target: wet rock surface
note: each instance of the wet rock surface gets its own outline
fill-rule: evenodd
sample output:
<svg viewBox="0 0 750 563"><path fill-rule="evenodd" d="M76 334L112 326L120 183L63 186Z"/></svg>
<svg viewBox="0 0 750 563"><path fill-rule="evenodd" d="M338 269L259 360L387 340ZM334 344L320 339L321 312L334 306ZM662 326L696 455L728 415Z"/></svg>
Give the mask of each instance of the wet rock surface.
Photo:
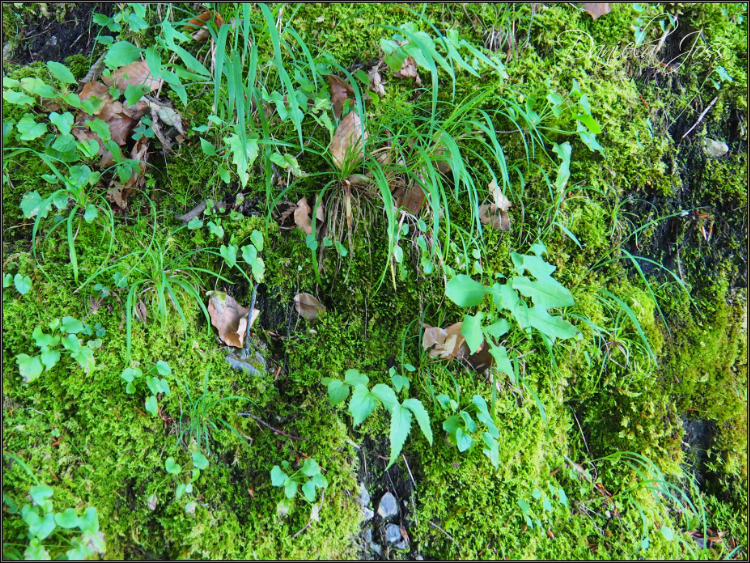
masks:
<svg viewBox="0 0 750 563"><path fill-rule="evenodd" d="M378 506L378 513L381 518L388 519L397 516L399 513L399 509L397 501L393 494L388 491L380 500Z"/></svg>

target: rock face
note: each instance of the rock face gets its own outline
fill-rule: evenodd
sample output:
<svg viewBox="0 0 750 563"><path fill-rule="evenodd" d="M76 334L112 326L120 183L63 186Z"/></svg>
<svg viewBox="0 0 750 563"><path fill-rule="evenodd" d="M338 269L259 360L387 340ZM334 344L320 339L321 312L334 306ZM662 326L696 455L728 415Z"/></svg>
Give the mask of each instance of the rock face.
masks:
<svg viewBox="0 0 750 563"><path fill-rule="evenodd" d="M726 154L730 150L726 143L708 138L704 138L703 143L704 153L710 158L720 158Z"/></svg>
<svg viewBox="0 0 750 563"><path fill-rule="evenodd" d="M388 519L398 515L399 511L397 500L392 493L388 492L380 499L377 513L384 519Z"/></svg>

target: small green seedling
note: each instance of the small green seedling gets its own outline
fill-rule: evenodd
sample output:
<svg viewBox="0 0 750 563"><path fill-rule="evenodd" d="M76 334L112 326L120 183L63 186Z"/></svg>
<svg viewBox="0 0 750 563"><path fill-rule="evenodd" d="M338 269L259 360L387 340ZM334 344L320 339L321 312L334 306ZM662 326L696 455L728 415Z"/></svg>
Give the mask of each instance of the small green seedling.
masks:
<svg viewBox="0 0 750 563"><path fill-rule="evenodd" d="M499 446L498 442L499 432L489 412L487 402L479 395L474 395L471 405L459 411L459 405L455 400L444 394L440 394L436 397L442 409L455 413L443 422L443 428L448 434L452 442L456 445L461 453L471 448L474 442L472 435L478 428L471 415L473 411L478 420L487 427L487 431L483 431L482 438L486 446L482 451L491 461L496 469L499 464Z"/></svg>
<svg viewBox="0 0 750 563"><path fill-rule="evenodd" d="M147 387L151 391L152 395L147 398L145 402L145 409L154 416L158 416L157 395L163 393L170 397L171 393L168 381L164 378L157 377L156 374L164 376L171 375L171 369L167 363L163 361L158 361L147 370L145 379ZM128 367L122 372L121 377L126 383L126 393L132 394L136 393L137 383L144 375L142 371L138 368L132 368Z"/></svg>
<svg viewBox="0 0 750 563"><path fill-rule="evenodd" d="M305 498L310 503L314 502L317 488L324 489L327 487L328 483L326 479L321 473L321 469L317 462L312 458L307 458L300 469L290 474L286 474L284 470L289 471L290 464L287 460L282 461L283 470L276 464L270 472L273 487L284 487L286 498L290 499L294 498L297 493L299 485L302 484L302 491ZM304 478L309 476L309 481Z"/></svg>

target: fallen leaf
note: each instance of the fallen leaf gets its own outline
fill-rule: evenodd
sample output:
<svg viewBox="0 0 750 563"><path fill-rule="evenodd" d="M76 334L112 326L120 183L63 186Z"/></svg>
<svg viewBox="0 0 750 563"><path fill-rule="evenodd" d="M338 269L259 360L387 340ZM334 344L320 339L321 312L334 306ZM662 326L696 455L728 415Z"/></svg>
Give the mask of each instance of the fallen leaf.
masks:
<svg viewBox="0 0 750 563"><path fill-rule="evenodd" d="M409 56L404 61L401 68L398 72L394 73L394 76L398 78L410 78L414 79L417 86L422 87L423 85L418 75L417 70L417 63L413 57Z"/></svg>
<svg viewBox="0 0 750 563"><path fill-rule="evenodd" d="M296 225L308 235L312 234L312 223L310 215L311 213L311 209L307 202L307 198L305 197L298 201L294 213L294 220Z"/></svg>
<svg viewBox="0 0 750 563"><path fill-rule="evenodd" d="M611 12L611 7L610 3L582 3L582 7L586 12L590 14L593 20L595 20L604 15Z"/></svg>
<svg viewBox="0 0 750 563"><path fill-rule="evenodd" d="M297 207L296 205L289 202L279 202L276 207L273 213L274 218L279 224L280 228L288 230L294 228L290 223L286 224L289 218L292 217Z"/></svg>
<svg viewBox="0 0 750 563"><path fill-rule="evenodd" d="M426 330L423 336L422 344L424 349L428 351L429 355L434 358L438 357L451 360L455 359L458 355L462 345L466 342L461 332L462 323L460 322L452 325L445 329L423 325Z"/></svg>
<svg viewBox="0 0 750 563"><path fill-rule="evenodd" d="M129 84L134 86L143 85L148 87L150 91L158 90L164 80L155 78L151 73L148 63L144 61L137 61L119 68L108 77L102 76L101 79L107 86L115 85L120 91L124 92Z"/></svg>
<svg viewBox="0 0 750 563"><path fill-rule="evenodd" d="M308 320L312 320L317 317L319 313L326 311L326 308L312 295L308 293L298 293L294 298L294 304L298 314Z"/></svg>
<svg viewBox="0 0 750 563"><path fill-rule="evenodd" d="M358 160L364 157L364 148L361 141L361 121L359 116L352 110L340 123L335 132L331 143L330 152L336 165L341 169L343 164L347 159L347 157ZM365 140L370 135L365 131Z"/></svg>
<svg viewBox="0 0 750 563"><path fill-rule="evenodd" d="M213 19L219 29L225 23L221 15L212 11L207 11L194 18L190 19L187 24L183 27L183 31L193 31L197 27L204 26L206 22Z"/></svg>
<svg viewBox="0 0 750 563"><path fill-rule="evenodd" d="M138 121L121 113L119 116L109 120L108 123L110 130L112 140L119 145L122 146L127 144L129 136Z"/></svg>
<svg viewBox="0 0 750 563"><path fill-rule="evenodd" d="M125 187L133 187L142 188L145 182L145 172L147 168L148 154L148 143L146 137L144 136L137 141L131 152L130 157L131 159L139 161L139 170L134 170L132 176L125 185Z"/></svg>
<svg viewBox="0 0 750 563"><path fill-rule="evenodd" d="M384 87L382 83L382 76L378 70L378 66L375 66L369 71L368 76L370 84L369 85L370 90L377 94L379 96L384 96L385 92Z"/></svg>
<svg viewBox="0 0 750 563"><path fill-rule="evenodd" d="M191 35L194 42L202 42L207 40L210 36L210 34L206 27L203 27Z"/></svg>
<svg viewBox="0 0 750 563"><path fill-rule="evenodd" d="M247 320L249 309L240 305L230 296L224 293L218 292L210 292L209 303L207 309L213 326L218 329L220 339L230 347L242 348L247 328ZM259 309L254 309L250 323L252 325L260 313Z"/></svg>
<svg viewBox="0 0 750 563"><path fill-rule="evenodd" d="M397 207L404 207L409 210L412 214L417 215L421 209L426 199L424 192L417 182L411 181L408 187L396 189L393 194Z"/></svg>
<svg viewBox="0 0 750 563"><path fill-rule="evenodd" d="M101 100L101 103L93 115L98 115L104 107L112 102L112 97L109 92L109 88L100 82L86 82L84 85L82 90L79 95L79 100L84 100L93 96Z"/></svg>
<svg viewBox="0 0 750 563"><path fill-rule="evenodd" d="M119 208L125 210L128 206L128 199L131 194L134 190L130 188L123 187L122 186L109 189L106 194L106 199L112 203L116 204Z"/></svg>
<svg viewBox="0 0 750 563"><path fill-rule="evenodd" d="M328 75L327 77L331 90L331 101L336 119L340 119L345 101L349 98L354 99L354 91L350 84L334 75Z"/></svg>
<svg viewBox="0 0 750 563"><path fill-rule="evenodd" d="M489 187L490 192L492 195L495 203L491 204L484 204L479 207L479 216L482 223L486 225L489 224L494 228L501 231L506 231L510 230L510 218L507 212L511 206L511 202L504 195L493 179Z"/></svg>

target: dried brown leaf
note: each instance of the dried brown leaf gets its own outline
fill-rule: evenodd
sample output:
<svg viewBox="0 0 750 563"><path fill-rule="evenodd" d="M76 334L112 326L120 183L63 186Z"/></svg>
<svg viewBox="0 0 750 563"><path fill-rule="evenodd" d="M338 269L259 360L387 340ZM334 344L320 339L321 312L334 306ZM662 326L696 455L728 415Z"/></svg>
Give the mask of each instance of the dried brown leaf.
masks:
<svg viewBox="0 0 750 563"><path fill-rule="evenodd" d="M458 322L445 329L423 325L426 328L422 343L423 348L427 350L431 357L452 360L458 355L462 345L466 342L461 332L462 323Z"/></svg>
<svg viewBox="0 0 750 563"><path fill-rule="evenodd" d="M611 12L611 7L610 3L582 3L582 8L591 15L592 19L595 20L604 15Z"/></svg>
<svg viewBox="0 0 750 563"><path fill-rule="evenodd" d="M298 314L308 320L312 320L318 316L318 314L325 312L326 308L312 295L308 293L298 293L294 298L294 304Z"/></svg>
<svg viewBox="0 0 750 563"><path fill-rule="evenodd" d="M394 193L394 198L398 207L404 207L409 210L412 214L417 215L420 211L426 199L423 191L417 182L411 182L407 188L398 188Z"/></svg>
<svg viewBox="0 0 750 563"><path fill-rule="evenodd" d="M382 77L379 71L377 65L370 70L368 74L369 82L369 89L379 96L384 96L385 92L384 87L382 83Z"/></svg>
<svg viewBox="0 0 750 563"><path fill-rule="evenodd" d="M417 86L421 87L423 85L418 75L417 70L417 63L413 57L409 56L404 61L401 68L398 72L394 73L394 76L398 78L409 78L414 79Z"/></svg>
<svg viewBox="0 0 750 563"><path fill-rule="evenodd" d="M131 152L130 157L131 159L139 161L139 170L134 171L131 177L125 185L125 187L142 187L145 182L145 172L147 167L148 155L148 142L145 136L137 141Z"/></svg>
<svg viewBox="0 0 750 563"><path fill-rule="evenodd" d="M164 80L155 78L151 73L149 66L145 61L137 61L119 68L108 77L102 76L101 79L107 86L115 85L120 91L124 92L128 85L143 85L148 87L149 91L157 90L161 85Z"/></svg>
<svg viewBox="0 0 750 563"><path fill-rule="evenodd" d="M247 321L249 309L240 305L230 296L224 293L218 292L210 292L209 303L207 309L213 326L218 329L220 339L229 346L241 348L243 344L247 327ZM258 309L254 309L250 323L253 324L260 312Z"/></svg>
<svg viewBox="0 0 750 563"><path fill-rule="evenodd" d="M308 235L312 234L312 223L310 215L311 213L311 209L307 202L307 198L304 197L297 202L297 206L294 212L294 220L296 225Z"/></svg>
<svg viewBox="0 0 750 563"><path fill-rule="evenodd" d="M92 96L101 100L101 103L93 115L98 115L106 106L112 102L112 97L109 93L109 88L100 82L87 82L83 87L82 91L80 92L79 97L82 100L88 99Z"/></svg>
<svg viewBox="0 0 750 563"><path fill-rule="evenodd" d="M193 31L197 27L204 26L206 22L213 19L219 29L225 23L221 15L210 10L201 14L195 18L190 19L188 23L183 28L184 31ZM234 20L232 20L232 24L234 25Z"/></svg>
<svg viewBox="0 0 750 563"><path fill-rule="evenodd" d="M137 304L135 309L135 313L137 318L140 322L146 322L147 318L147 309L145 304L143 300L139 300Z"/></svg>
<svg viewBox="0 0 750 563"><path fill-rule="evenodd" d="M353 158L357 160L364 157L364 149L361 139L361 121L359 116L352 110L340 123L335 132L331 143L330 152L336 165L341 169L344 162L349 158ZM365 140L370 135L365 131Z"/></svg>
<svg viewBox="0 0 750 563"><path fill-rule="evenodd" d="M334 75L328 75L327 77L331 90L331 101L336 119L340 119L345 101L349 98L354 99L354 93L353 89L349 83Z"/></svg>
<svg viewBox="0 0 750 563"><path fill-rule="evenodd" d="M109 189L106 194L106 199L112 203L116 204L119 208L125 210L128 206L128 198L135 190L125 187L120 186ZM112 154L108 150L108 154Z"/></svg>

